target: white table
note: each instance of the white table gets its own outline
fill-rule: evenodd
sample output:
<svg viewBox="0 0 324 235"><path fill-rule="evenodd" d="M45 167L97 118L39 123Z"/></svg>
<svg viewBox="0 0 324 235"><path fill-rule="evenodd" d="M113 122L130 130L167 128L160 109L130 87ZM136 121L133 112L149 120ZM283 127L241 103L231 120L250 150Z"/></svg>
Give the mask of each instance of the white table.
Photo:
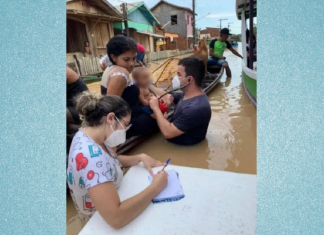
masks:
<svg viewBox="0 0 324 235"><path fill-rule="evenodd" d="M180 180L186 197L179 201L156 204L151 203L142 214L129 224L119 230L114 230L108 226L97 211L79 234L82 235L104 235L108 234L133 235L199 235L246 234L251 235L256 233L256 175L241 174L169 165L166 170L175 169L179 174ZM137 194L148 186L148 172L142 165L138 165L131 168L124 177L123 181L118 191L121 199L124 200ZM161 167L155 168L154 172L157 172Z"/></svg>

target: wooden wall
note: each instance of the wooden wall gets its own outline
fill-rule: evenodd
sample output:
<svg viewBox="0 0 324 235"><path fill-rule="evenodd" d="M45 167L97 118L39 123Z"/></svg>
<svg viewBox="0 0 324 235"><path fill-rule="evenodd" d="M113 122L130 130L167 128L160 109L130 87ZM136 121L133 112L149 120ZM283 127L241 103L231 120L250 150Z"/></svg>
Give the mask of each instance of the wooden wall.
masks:
<svg viewBox="0 0 324 235"><path fill-rule="evenodd" d="M67 53L84 52L84 42L89 40L90 45L93 55L97 57L102 56L106 54L106 46L108 42L114 35L114 31L111 22L107 21L101 21L97 22L97 20L91 19L87 17L68 17L67 22Z"/></svg>
<svg viewBox="0 0 324 235"><path fill-rule="evenodd" d="M78 52L84 52L84 43L85 41L89 41L86 28L86 25L78 21L67 19L67 34L66 32L67 38L66 42L67 48L67 53Z"/></svg>
<svg viewBox="0 0 324 235"><path fill-rule="evenodd" d="M93 38L93 42L95 47L96 47L97 52L97 56L102 56L106 54L106 46L110 39L111 38L114 36L114 32L112 27L112 23L108 22L100 22L95 25L91 34Z"/></svg>
<svg viewBox="0 0 324 235"><path fill-rule="evenodd" d="M67 11L71 10L75 11L80 14L67 14L67 53L84 52L84 42L89 41L90 45L93 55L97 57L102 56L106 54L106 45L110 39L114 36L113 26L111 21L100 19L102 20L98 21L99 18L95 16L102 16L103 18L108 15L101 10L97 8L90 6L84 1L77 1L73 2L68 2L66 7ZM93 14L95 17L82 16L83 13L89 14Z"/></svg>

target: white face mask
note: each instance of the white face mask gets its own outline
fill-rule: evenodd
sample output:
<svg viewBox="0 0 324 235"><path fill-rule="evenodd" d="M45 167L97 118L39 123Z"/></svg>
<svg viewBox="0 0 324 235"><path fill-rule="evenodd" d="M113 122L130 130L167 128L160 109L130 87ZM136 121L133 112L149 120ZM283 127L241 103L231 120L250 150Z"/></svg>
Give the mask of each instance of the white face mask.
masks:
<svg viewBox="0 0 324 235"><path fill-rule="evenodd" d="M126 128L124 128L124 127L116 117L116 119L123 128L122 130L114 130L110 124L110 126L113 131L113 132L104 142L105 145L110 147L112 148L117 146L123 143L125 143L126 139L126 132L129 128L131 126L129 126Z"/></svg>
<svg viewBox="0 0 324 235"><path fill-rule="evenodd" d="M173 89L179 89L180 87L180 81L178 75L175 75L172 81L172 85Z"/></svg>
<svg viewBox="0 0 324 235"><path fill-rule="evenodd" d="M189 82L185 85L181 87L180 80L178 76L179 75L175 75L172 81L172 86L174 90L177 89L181 88L181 89L189 85L190 84ZM188 77L183 78L185 79Z"/></svg>

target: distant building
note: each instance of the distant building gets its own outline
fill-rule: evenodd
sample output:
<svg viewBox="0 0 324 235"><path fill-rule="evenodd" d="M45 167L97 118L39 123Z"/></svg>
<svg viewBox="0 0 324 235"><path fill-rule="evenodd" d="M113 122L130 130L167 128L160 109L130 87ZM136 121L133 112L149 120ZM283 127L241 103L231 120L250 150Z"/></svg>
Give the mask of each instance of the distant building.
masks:
<svg viewBox="0 0 324 235"><path fill-rule="evenodd" d="M175 36L168 36L167 45L167 49L178 49L182 50L193 47L193 11L189 8L175 5L163 0L160 0L156 5L151 8L151 11L156 15L160 22L162 27L165 26L164 28L166 35L171 34Z"/></svg>
<svg viewBox="0 0 324 235"><path fill-rule="evenodd" d="M207 39L214 38L218 38L220 35L220 29L218 28L206 27L206 29L200 31L200 36L199 38L201 39L205 37Z"/></svg>

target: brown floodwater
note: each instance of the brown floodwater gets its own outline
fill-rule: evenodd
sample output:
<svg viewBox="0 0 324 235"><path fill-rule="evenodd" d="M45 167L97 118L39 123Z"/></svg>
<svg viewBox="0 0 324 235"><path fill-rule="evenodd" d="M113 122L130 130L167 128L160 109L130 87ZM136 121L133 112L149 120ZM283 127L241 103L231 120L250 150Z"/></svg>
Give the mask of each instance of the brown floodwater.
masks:
<svg viewBox="0 0 324 235"><path fill-rule="evenodd" d="M184 166L250 174L256 174L257 159L256 154L256 108L245 93L241 76L242 72L241 59L232 54L230 51L225 51L225 55L232 71L232 78L226 78L225 72L217 86L208 94L212 110L212 116L205 141L197 145L189 147L178 146L167 142L159 132L150 138L130 151L128 154L146 153L152 157L162 161L172 158L171 164ZM83 226L80 221L76 218L76 212L70 196L67 196L67 235L77 234ZM90 84L88 88L99 92L100 84ZM150 67L151 71L158 67L162 62L152 62ZM241 52L241 45L239 44L238 52ZM189 56L185 54L183 57Z"/></svg>

